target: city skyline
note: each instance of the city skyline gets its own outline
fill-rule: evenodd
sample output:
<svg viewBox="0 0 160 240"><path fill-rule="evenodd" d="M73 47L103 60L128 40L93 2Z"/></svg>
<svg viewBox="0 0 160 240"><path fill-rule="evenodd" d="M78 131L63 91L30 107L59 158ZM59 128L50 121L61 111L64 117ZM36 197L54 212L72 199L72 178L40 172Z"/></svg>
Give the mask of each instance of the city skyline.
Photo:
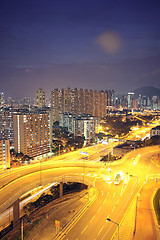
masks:
<svg viewBox="0 0 160 240"><path fill-rule="evenodd" d="M160 68L159 69L160 57L160 37L159 32L160 26L159 17L160 1L144 1L131 3L127 1L122 2L118 1L114 2L101 0L101 1L56 1L48 1L44 3L42 0L32 2L16 1L8 3L2 0L0 12L0 45L1 49L0 60L0 69L1 89L7 96L16 97L35 97L35 90L42 87L50 97L50 89L71 87L72 88L84 88L98 90L114 89L116 93L124 94L139 87L152 86L159 88Z"/></svg>

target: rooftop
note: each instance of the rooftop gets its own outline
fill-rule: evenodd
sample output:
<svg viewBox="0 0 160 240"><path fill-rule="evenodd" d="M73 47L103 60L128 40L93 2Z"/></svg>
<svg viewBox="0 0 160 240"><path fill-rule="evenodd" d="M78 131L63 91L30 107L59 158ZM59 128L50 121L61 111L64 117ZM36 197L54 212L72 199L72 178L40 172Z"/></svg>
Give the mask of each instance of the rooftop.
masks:
<svg viewBox="0 0 160 240"><path fill-rule="evenodd" d="M151 129L152 130L160 130L160 125L158 126L157 126Z"/></svg>

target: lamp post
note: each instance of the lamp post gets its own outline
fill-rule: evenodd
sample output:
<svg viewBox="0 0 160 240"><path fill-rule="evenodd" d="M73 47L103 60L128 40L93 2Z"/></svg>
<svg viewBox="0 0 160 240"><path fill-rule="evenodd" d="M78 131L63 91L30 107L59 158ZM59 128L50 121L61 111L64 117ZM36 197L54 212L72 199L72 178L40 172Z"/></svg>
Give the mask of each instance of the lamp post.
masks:
<svg viewBox="0 0 160 240"><path fill-rule="evenodd" d="M137 179L137 184L138 182L138 176L134 175L131 174L130 177L136 177Z"/></svg>
<svg viewBox="0 0 160 240"><path fill-rule="evenodd" d="M59 146L59 157L60 155L60 144Z"/></svg>
<svg viewBox="0 0 160 240"><path fill-rule="evenodd" d="M118 240L119 240L119 224L113 221L109 218L107 218L107 221L109 221L117 225L118 227Z"/></svg>
<svg viewBox="0 0 160 240"><path fill-rule="evenodd" d="M23 218L21 221L21 240L25 239L23 238L24 232L24 231L23 227L24 229L23 224Z"/></svg>
<svg viewBox="0 0 160 240"><path fill-rule="evenodd" d="M42 172L41 169L42 171L41 166L41 157L40 159L40 185L42 185Z"/></svg>

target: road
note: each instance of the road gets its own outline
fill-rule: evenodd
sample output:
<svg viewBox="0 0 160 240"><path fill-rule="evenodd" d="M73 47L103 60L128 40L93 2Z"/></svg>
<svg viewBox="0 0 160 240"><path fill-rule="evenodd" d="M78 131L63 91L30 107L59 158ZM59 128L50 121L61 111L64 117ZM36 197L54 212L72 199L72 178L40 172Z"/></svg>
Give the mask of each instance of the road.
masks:
<svg viewBox="0 0 160 240"><path fill-rule="evenodd" d="M157 226L153 224L152 224L155 220L156 217L152 207L153 203L153 197L156 192L160 187L160 182L150 181L144 186L138 195L137 200L137 209L136 226L136 230L134 238L134 240L144 239L148 240L147 239L151 240L160 239L160 233L156 228L158 225ZM143 218L143 222L142 220Z"/></svg>
<svg viewBox="0 0 160 240"><path fill-rule="evenodd" d="M0 201L0 207L7 199L11 199L22 187L38 181L40 185L44 179L50 178L75 174L76 175L81 175L95 182L96 187L99 191L99 195L93 204L82 217L67 234L64 239L110 239L116 229L116 225L110 222L106 222L106 218L108 217L117 222L120 223L133 198L144 183L146 177L150 174L159 174L159 169L151 163L151 157L154 152L159 152L159 147L154 147L139 149L129 154L120 161L119 164L108 164L105 169L103 164L94 166L87 168L86 166L88 163L85 156L80 154L81 150L89 152L88 160L96 164L100 160L101 156L105 155L112 151L113 147L119 143L117 142L106 145L101 144L89 147L65 154L43 162L39 161L38 163L18 168L0 172L0 192L1 196ZM149 131L149 127L144 129L138 130L134 134L130 133L127 137L129 139L134 139L138 134L142 137ZM111 183L116 173L122 172L124 179L120 185L115 185ZM111 172L107 171L109 165Z"/></svg>
<svg viewBox="0 0 160 240"><path fill-rule="evenodd" d="M74 226L65 236L64 239L93 239L111 239L112 236L116 228L116 226L109 222L106 222L107 217L108 217L119 223L127 209L137 189L137 184L132 178L127 185L125 189L122 190L122 185L114 185L112 182L112 187L104 181L98 180L96 182L96 186L99 191L99 195L93 204ZM128 192L132 189L132 194L128 196Z"/></svg>
<svg viewBox="0 0 160 240"><path fill-rule="evenodd" d="M129 179L128 183L124 184L124 179L122 184L118 185L110 184L112 185L106 184L106 181L102 182L99 178L96 182L96 186L99 191L99 195L95 202L79 220L74 226L65 236L60 238L61 239L71 240L74 239L97 239L95 240L111 239L114 232L117 227L116 225L110 222L106 222L107 217L119 224L120 224L123 217L134 197L143 185L147 175L154 173L159 173L159 169L158 169L152 164L150 160L152 155L153 148L150 148L147 154L144 150L138 151L137 157L140 153L143 157L138 159L136 168L131 158L129 165L127 161L117 167L115 165L115 173L117 168L122 169L125 179L127 179L128 174L126 174L126 171L132 175ZM131 153L130 156L133 156L134 153ZM149 224L154 224L153 222Z"/></svg>
<svg viewBox="0 0 160 240"><path fill-rule="evenodd" d="M106 222L107 216L118 223L120 223L134 197L145 181L147 175L159 173L159 169L151 163L151 157L155 152L159 152L159 146L156 147L149 147L136 150L124 157L118 164L112 165L110 163L111 172L107 171L108 167L104 168L85 168L85 174L84 171L83 166L79 167L68 167L54 168L53 161L47 161L42 164L42 180L46 178L56 177L75 174L81 175L84 174L84 178L91 179L100 193L97 198L75 225L68 232L64 239L102 239L110 239L116 229L116 225L110 222ZM40 179L40 172L35 172L20 178L5 186L7 187L0 190L1 197L0 202L2 203L12 196L21 188L25 185L28 185ZM122 172L124 179L120 185L115 185L111 182L117 172ZM10 176L6 176L1 179L5 184ZM28 168L22 171L29 172ZM61 164L66 162L61 160Z"/></svg>

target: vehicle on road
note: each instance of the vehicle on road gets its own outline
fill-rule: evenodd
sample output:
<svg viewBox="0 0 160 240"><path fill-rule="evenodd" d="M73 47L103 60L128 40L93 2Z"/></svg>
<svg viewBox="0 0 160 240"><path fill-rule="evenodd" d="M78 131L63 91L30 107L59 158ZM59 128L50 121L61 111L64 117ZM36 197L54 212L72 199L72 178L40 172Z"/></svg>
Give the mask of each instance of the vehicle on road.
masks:
<svg viewBox="0 0 160 240"><path fill-rule="evenodd" d="M120 184L122 177L121 179L121 174L117 173L119 174L116 174L114 181L115 186L116 185Z"/></svg>

